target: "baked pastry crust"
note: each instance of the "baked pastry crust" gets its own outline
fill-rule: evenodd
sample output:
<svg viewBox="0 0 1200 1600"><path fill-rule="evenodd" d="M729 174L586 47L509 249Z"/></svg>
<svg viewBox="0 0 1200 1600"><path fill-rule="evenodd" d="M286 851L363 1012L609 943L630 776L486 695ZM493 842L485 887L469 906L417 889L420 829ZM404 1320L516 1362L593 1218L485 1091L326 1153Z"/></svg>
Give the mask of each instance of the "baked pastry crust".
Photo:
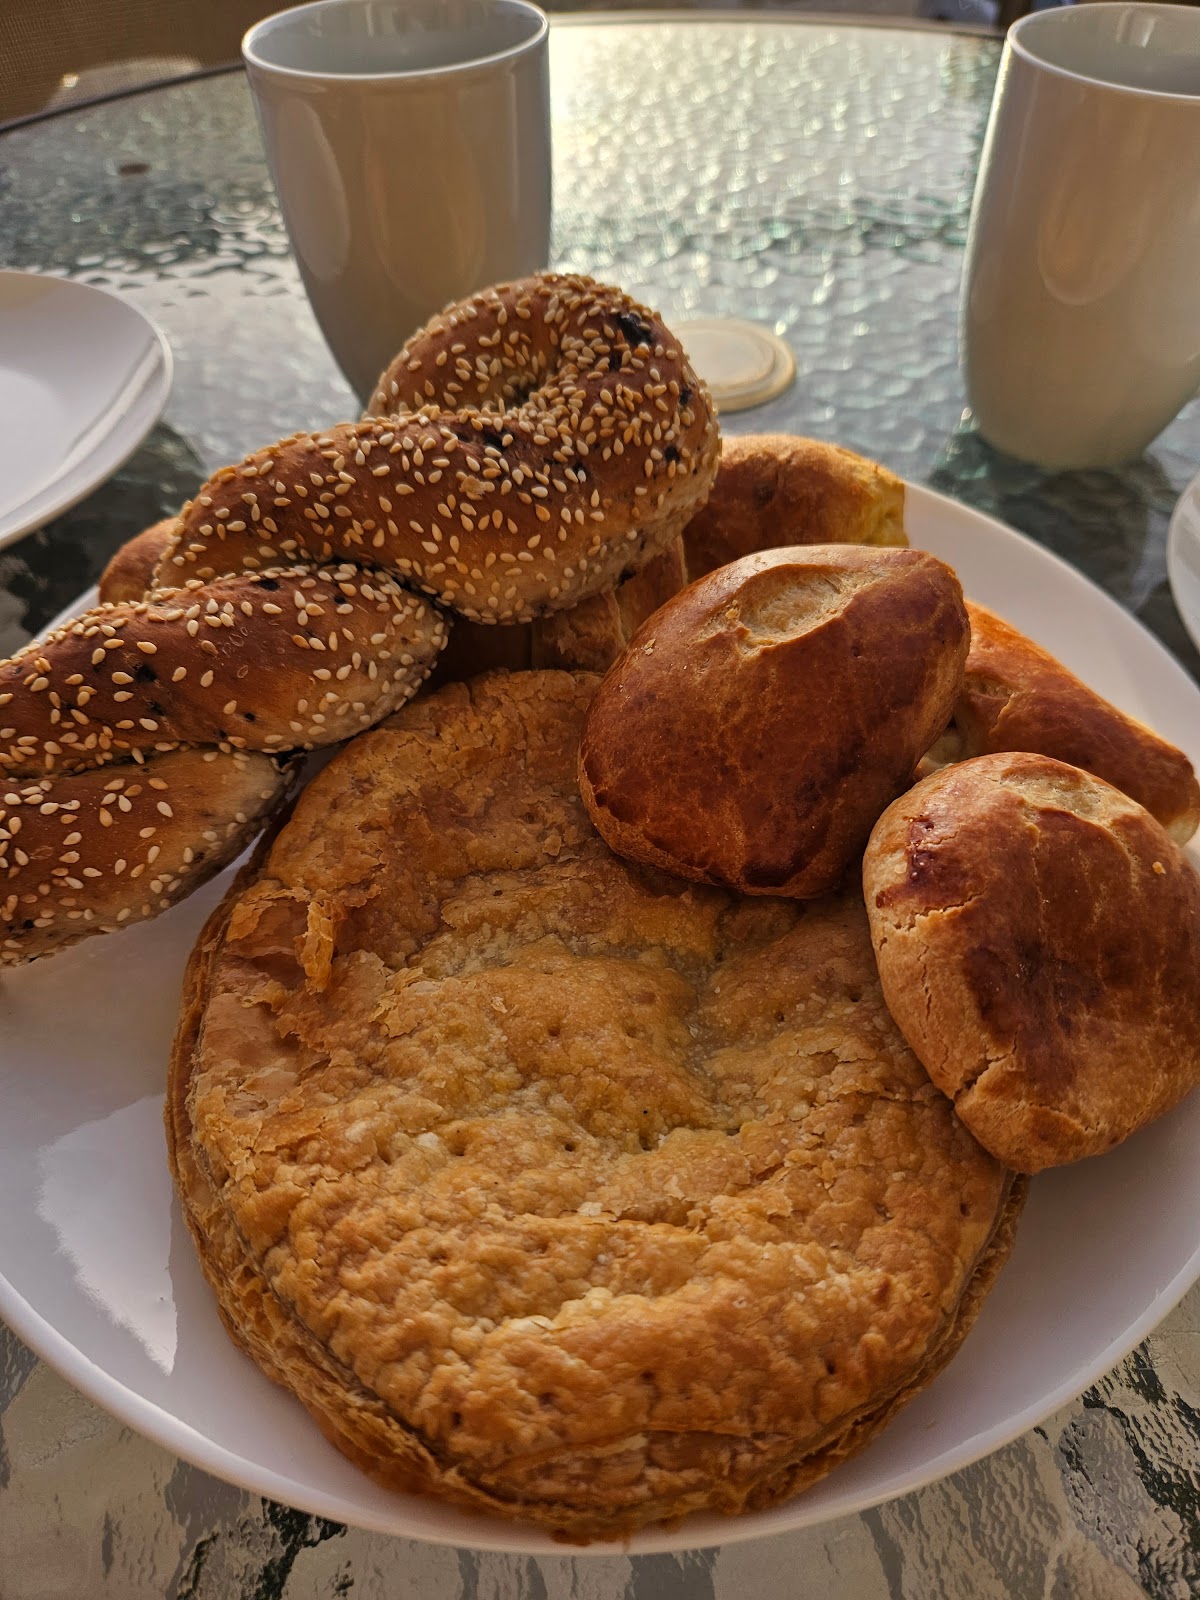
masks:
<svg viewBox="0 0 1200 1600"><path fill-rule="evenodd" d="M1080 680L1050 654L987 608L968 600L971 640L962 687L949 731L931 753L931 765L985 754L1020 751L1042 754L1093 773L1143 805L1180 844L1188 840L1200 824L1200 786L1187 756L1140 722L1118 710Z"/></svg>
<svg viewBox="0 0 1200 1600"><path fill-rule="evenodd" d="M569 1538L612 1537L701 1507L735 1512L788 1497L859 1446L942 1364L964 1333L1009 1244L1020 1192L963 1128L901 1040L880 998L861 901L854 897L802 906L689 885L614 859L589 827L574 785L575 748L594 678L532 671L447 686L351 744L309 785L289 823L211 919L191 963L168 1100L168 1140L185 1214L230 1332L273 1378L293 1389L336 1445L385 1484L544 1525Z"/></svg>
<svg viewBox="0 0 1200 1600"><path fill-rule="evenodd" d="M776 547L840 542L878 546L905 546L908 542L904 527L904 482L881 465L842 447L800 436L783 434L731 435L723 439L720 464L709 498L683 530L689 577L693 580L747 554Z"/></svg>
<svg viewBox="0 0 1200 1600"><path fill-rule="evenodd" d="M1092 775L1040 755L1019 753L978 757L925 778L880 817L864 855L864 888L883 991L893 1017L939 1087L954 1100L958 1115L987 1149L1014 1169L1028 1173L1103 1152L1173 1106L1200 1083L1200 878L1158 822L1132 799Z"/></svg>

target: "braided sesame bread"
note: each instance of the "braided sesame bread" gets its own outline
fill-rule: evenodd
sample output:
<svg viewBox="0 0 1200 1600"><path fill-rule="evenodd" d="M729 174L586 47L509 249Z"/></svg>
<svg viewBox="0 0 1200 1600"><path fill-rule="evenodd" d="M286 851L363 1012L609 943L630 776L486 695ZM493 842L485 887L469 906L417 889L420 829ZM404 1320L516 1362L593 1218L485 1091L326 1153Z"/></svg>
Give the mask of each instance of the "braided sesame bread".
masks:
<svg viewBox="0 0 1200 1600"><path fill-rule="evenodd" d="M152 589L155 569L168 548L174 541L176 530L176 517L161 520L126 542L113 555L101 575L98 586L98 599L105 604L144 598Z"/></svg>
<svg viewBox="0 0 1200 1600"><path fill-rule="evenodd" d="M403 703L423 681L446 636L446 621L428 601L402 588L386 574L345 564L332 568L297 568L258 574L241 573L91 610L0 665L0 770L27 774L69 771L169 745L206 743L270 752L316 747L351 736Z"/></svg>
<svg viewBox="0 0 1200 1600"><path fill-rule="evenodd" d="M147 530L109 564L100 605L0 666L0 774L14 782L1 843L9 891L0 913L0 964L18 962L130 919L154 914L228 860L265 821L286 791L289 753L349 738L410 698L447 640L447 621L431 596L476 621L513 622L577 605L598 594L678 542L679 530L704 499L716 470L719 432L704 389L660 319L619 291L584 278L545 275L478 294L443 313L407 344L383 381L376 409L388 412L319 433L300 434L219 470L175 519ZM156 802L159 820L137 865L155 871L149 894L133 883L132 854L112 833L104 796L119 792L131 806L142 767L188 752L187 772L220 775L206 811L195 783L185 803ZM69 817L79 836L57 852L49 841L29 849L30 817ZM175 825L172 851L157 837L165 804ZM182 783L180 762L168 763L162 782Z"/></svg>

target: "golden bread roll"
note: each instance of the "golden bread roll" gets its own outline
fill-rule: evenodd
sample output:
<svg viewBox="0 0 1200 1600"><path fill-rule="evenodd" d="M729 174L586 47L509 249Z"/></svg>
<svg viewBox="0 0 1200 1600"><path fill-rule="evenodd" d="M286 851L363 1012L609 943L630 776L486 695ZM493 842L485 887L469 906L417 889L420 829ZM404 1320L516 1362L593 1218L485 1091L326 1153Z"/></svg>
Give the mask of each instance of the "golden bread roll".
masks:
<svg viewBox="0 0 1200 1600"><path fill-rule="evenodd" d="M724 439L717 476L706 504L692 518L684 530L688 574L692 580L743 556L764 549L826 543L905 546L903 481L875 462L837 446L799 436L774 434L733 436Z"/></svg>
<svg viewBox="0 0 1200 1600"><path fill-rule="evenodd" d="M154 572L175 536L178 521L170 516L151 526L125 543L110 559L99 580L98 597L102 605L142 599L153 587Z"/></svg>
<svg viewBox="0 0 1200 1600"><path fill-rule="evenodd" d="M639 626L686 583L682 539L676 541L610 592L592 596L572 608L523 624L499 627L459 619L431 675L430 688L467 679L492 669L524 670L541 667L604 672L621 655Z"/></svg>
<svg viewBox="0 0 1200 1600"><path fill-rule="evenodd" d="M864 859L864 890L884 996L907 1041L980 1143L1014 1170L1029 1173L1102 1152L1171 1107L1200 1082L1200 879L1157 820L1129 797L1089 773L1037 754L1013 753L974 758L931 775L891 805L874 828Z"/></svg>
<svg viewBox="0 0 1200 1600"><path fill-rule="evenodd" d="M167 1103L168 1142L184 1215L231 1336L301 1400L329 1440L385 1486L536 1524L572 1539L611 1538L693 1510L754 1510L794 1495L861 1447L956 1350L1009 1248L1024 1188L971 1138L899 1036L880 995L860 894L800 906L674 883L613 858L586 820L574 778L581 721L595 678L527 671L450 685L345 747L305 791L291 820L206 927L190 966Z"/></svg>
<svg viewBox="0 0 1200 1600"><path fill-rule="evenodd" d="M1181 843L1191 837L1200 821L1200 786L1187 756L1139 722L1118 710L1088 687L1045 650L983 606L968 601L972 642L950 732L931 753L934 764L995 752L1024 751L1043 754L1089 771L1138 801Z"/></svg>
<svg viewBox="0 0 1200 1600"><path fill-rule="evenodd" d="M819 895L831 889L860 852L879 813L910 781L917 761L955 702L968 643L966 616L957 579L947 566L924 552L837 545L774 550L745 557L691 584L652 617L603 681L587 717L580 755L581 792L597 829L616 853L700 881L729 885L750 894Z"/></svg>

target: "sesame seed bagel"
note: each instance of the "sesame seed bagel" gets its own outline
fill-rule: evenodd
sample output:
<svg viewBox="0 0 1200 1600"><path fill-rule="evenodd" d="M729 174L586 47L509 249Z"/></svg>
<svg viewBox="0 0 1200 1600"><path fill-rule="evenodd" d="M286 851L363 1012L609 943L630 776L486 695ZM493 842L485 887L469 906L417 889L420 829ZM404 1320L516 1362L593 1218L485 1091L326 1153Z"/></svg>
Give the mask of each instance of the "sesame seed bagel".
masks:
<svg viewBox="0 0 1200 1600"><path fill-rule="evenodd" d="M245 573L93 609L0 665L0 771L30 775L102 765L140 752L183 744L210 744L268 752L319 747L351 736L405 702L423 682L446 639L447 625L435 608L381 572L347 565Z"/></svg>
<svg viewBox="0 0 1200 1600"><path fill-rule="evenodd" d="M661 319L622 292L581 277L544 275L482 292L442 313L409 341L382 378L371 407L389 414L289 438L215 474L180 515L177 537L156 568L155 587L297 562L346 559L379 565L472 620L509 623L568 607L612 585L671 543L706 497L716 472L720 436L707 392Z"/></svg>
<svg viewBox="0 0 1200 1600"><path fill-rule="evenodd" d="M18 965L69 945L90 934L112 931L153 916L193 891L244 848L290 791L290 772L266 755L212 748L171 751L124 764L0 785L0 966Z"/></svg>

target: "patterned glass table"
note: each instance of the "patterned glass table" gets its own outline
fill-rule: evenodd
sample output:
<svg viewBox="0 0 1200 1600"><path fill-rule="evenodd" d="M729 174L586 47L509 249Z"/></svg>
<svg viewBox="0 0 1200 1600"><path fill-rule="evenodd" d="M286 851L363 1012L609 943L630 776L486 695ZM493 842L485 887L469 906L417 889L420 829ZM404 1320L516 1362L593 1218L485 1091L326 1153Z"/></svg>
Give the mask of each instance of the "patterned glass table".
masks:
<svg viewBox="0 0 1200 1600"><path fill-rule="evenodd" d="M956 302L967 209L999 53L994 40L939 31L820 23L746 14L557 22L552 32L557 264L617 280L673 317L729 315L766 322L798 355L800 381L769 406L729 417L726 430L790 430L835 440L1004 519L1076 563L1138 615L1197 674L1200 661L1182 629L1165 580L1165 529L1173 502L1200 461L1200 405L1191 405L1143 458L1121 470L1048 475L994 454L964 418L956 345ZM315 1600L347 1595L425 1600L731 1600L734 1595L819 1600L1183 1597L1200 1593L1200 1294L1193 1293L1144 1346L1079 1401L973 1468L883 1508L793 1535L682 1556L524 1558L431 1548L345 1529L233 1489L170 1457L100 1413L0 1328L0 1595L5 1600L242 1600ZM211 469L278 435L352 416L356 408L312 321L279 219L244 81L236 72L114 100L0 135L0 262L117 288L161 323L177 355L174 392L162 422L122 472L72 512L0 554L0 647L7 655L96 577L108 554L134 532L177 507Z"/></svg>

